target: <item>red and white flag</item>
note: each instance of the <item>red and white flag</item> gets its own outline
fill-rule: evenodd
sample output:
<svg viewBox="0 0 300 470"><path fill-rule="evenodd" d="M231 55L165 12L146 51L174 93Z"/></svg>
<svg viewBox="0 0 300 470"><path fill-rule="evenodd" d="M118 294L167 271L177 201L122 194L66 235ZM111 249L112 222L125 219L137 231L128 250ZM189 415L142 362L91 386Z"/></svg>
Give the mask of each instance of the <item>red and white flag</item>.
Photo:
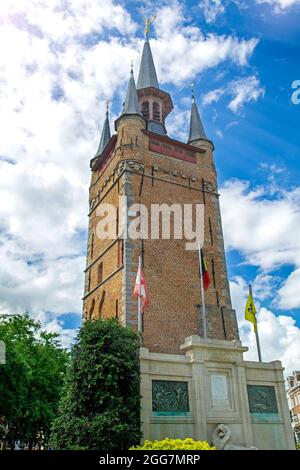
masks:
<svg viewBox="0 0 300 470"><path fill-rule="evenodd" d="M149 300L147 288L143 272L141 265L141 261L139 261L139 266L136 278L135 285L133 293L133 296L136 298L140 297L141 301L142 311L149 305Z"/></svg>

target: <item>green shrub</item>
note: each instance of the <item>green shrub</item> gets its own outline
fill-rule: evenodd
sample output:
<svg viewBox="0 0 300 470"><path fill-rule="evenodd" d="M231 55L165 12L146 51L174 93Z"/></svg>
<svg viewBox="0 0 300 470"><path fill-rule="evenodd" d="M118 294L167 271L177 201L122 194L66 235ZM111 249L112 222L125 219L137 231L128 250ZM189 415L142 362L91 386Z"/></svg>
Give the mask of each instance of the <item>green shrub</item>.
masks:
<svg viewBox="0 0 300 470"><path fill-rule="evenodd" d="M160 441L150 441L146 440L142 446L131 447L130 450L216 450L216 448L211 446L205 441L196 441L190 438L183 439L171 439L167 438Z"/></svg>
<svg viewBox="0 0 300 470"><path fill-rule="evenodd" d="M86 321L81 328L72 351L71 364L66 380L57 416L53 423L51 439L52 449L94 449L111 451L125 449L140 442L140 395L139 340L138 335L130 328L124 327L114 320Z"/></svg>

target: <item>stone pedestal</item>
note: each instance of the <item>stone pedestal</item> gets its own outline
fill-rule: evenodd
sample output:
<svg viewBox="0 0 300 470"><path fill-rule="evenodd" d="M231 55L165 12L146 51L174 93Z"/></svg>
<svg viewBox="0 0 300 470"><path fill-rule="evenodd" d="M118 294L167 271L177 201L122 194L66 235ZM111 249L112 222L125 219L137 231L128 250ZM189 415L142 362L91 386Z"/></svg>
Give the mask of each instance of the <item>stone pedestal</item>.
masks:
<svg viewBox="0 0 300 470"><path fill-rule="evenodd" d="M243 353L248 349L241 345L240 341L228 341L205 339L198 336L187 337L181 348L185 355L176 355L152 353L146 348L141 348L140 355L141 364L142 428L144 439L184 438L189 437L199 440L206 440L212 443L212 434L217 425L224 424L230 429L233 443L245 447L255 446L260 449L295 449L284 385L283 369L280 361L262 363L243 361Z"/></svg>

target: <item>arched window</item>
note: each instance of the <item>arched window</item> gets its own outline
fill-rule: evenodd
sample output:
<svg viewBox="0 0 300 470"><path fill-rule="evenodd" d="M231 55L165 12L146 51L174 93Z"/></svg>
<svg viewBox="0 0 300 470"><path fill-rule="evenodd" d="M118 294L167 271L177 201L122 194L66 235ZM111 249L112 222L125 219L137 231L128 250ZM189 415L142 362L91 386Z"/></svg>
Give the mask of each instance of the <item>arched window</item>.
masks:
<svg viewBox="0 0 300 470"><path fill-rule="evenodd" d="M103 290L101 295L99 304L98 315L99 319L101 319L102 315L103 308L106 292L107 291Z"/></svg>
<svg viewBox="0 0 300 470"><path fill-rule="evenodd" d="M142 116L146 119L149 119L149 102L147 101L143 101L141 107Z"/></svg>
<svg viewBox="0 0 300 470"><path fill-rule="evenodd" d="M161 122L161 118L160 105L158 102L154 101L153 104L153 120L160 122Z"/></svg>
<svg viewBox="0 0 300 470"><path fill-rule="evenodd" d="M97 272L97 283L100 284L103 280L103 264L102 262L98 265Z"/></svg>
<svg viewBox="0 0 300 470"><path fill-rule="evenodd" d="M91 321L92 317L94 311L95 303L95 299L93 298L89 311L88 318L89 321L90 319Z"/></svg>

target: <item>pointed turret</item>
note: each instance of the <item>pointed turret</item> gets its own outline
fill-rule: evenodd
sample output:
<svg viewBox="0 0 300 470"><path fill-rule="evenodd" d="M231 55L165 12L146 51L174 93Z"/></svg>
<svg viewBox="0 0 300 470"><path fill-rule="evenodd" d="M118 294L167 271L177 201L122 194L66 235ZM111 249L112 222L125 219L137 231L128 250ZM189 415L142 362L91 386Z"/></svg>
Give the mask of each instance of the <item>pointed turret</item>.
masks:
<svg viewBox="0 0 300 470"><path fill-rule="evenodd" d="M165 120L169 113L172 111L173 107L172 99L168 93L160 90L155 67L149 41L149 32L151 24L155 21L155 16L151 21L148 17L146 20L145 39L140 66L137 88L137 92L142 116L147 120L147 130L157 134L166 135Z"/></svg>
<svg viewBox="0 0 300 470"><path fill-rule="evenodd" d="M122 115L127 114L136 114L140 115L138 100L134 77L133 72L133 66L131 66L130 78L128 84L127 92L125 101L123 107Z"/></svg>
<svg viewBox="0 0 300 470"><path fill-rule="evenodd" d="M109 122L108 109L108 105L107 103L106 115L102 130L99 146L95 156L96 157L100 156L108 143L111 137L110 126Z"/></svg>
<svg viewBox="0 0 300 470"><path fill-rule="evenodd" d="M130 78L129 79L126 96L121 115L117 119L115 122L115 128L118 133L121 125L124 126L131 125L135 120L135 126L139 122L139 126L145 130L146 125L146 121L141 115L137 92L134 78L133 69L133 64L131 64Z"/></svg>
<svg viewBox="0 0 300 470"><path fill-rule="evenodd" d="M139 73L137 85L137 90L142 89L150 87L159 88L159 86L156 72L152 54L148 37L146 34L146 37L143 49L142 56Z"/></svg>
<svg viewBox="0 0 300 470"><path fill-rule="evenodd" d="M190 126L189 137L188 142L189 144L195 141L200 140L208 140L208 139L205 133L203 126L195 99L194 92L192 94L192 105L191 109Z"/></svg>

